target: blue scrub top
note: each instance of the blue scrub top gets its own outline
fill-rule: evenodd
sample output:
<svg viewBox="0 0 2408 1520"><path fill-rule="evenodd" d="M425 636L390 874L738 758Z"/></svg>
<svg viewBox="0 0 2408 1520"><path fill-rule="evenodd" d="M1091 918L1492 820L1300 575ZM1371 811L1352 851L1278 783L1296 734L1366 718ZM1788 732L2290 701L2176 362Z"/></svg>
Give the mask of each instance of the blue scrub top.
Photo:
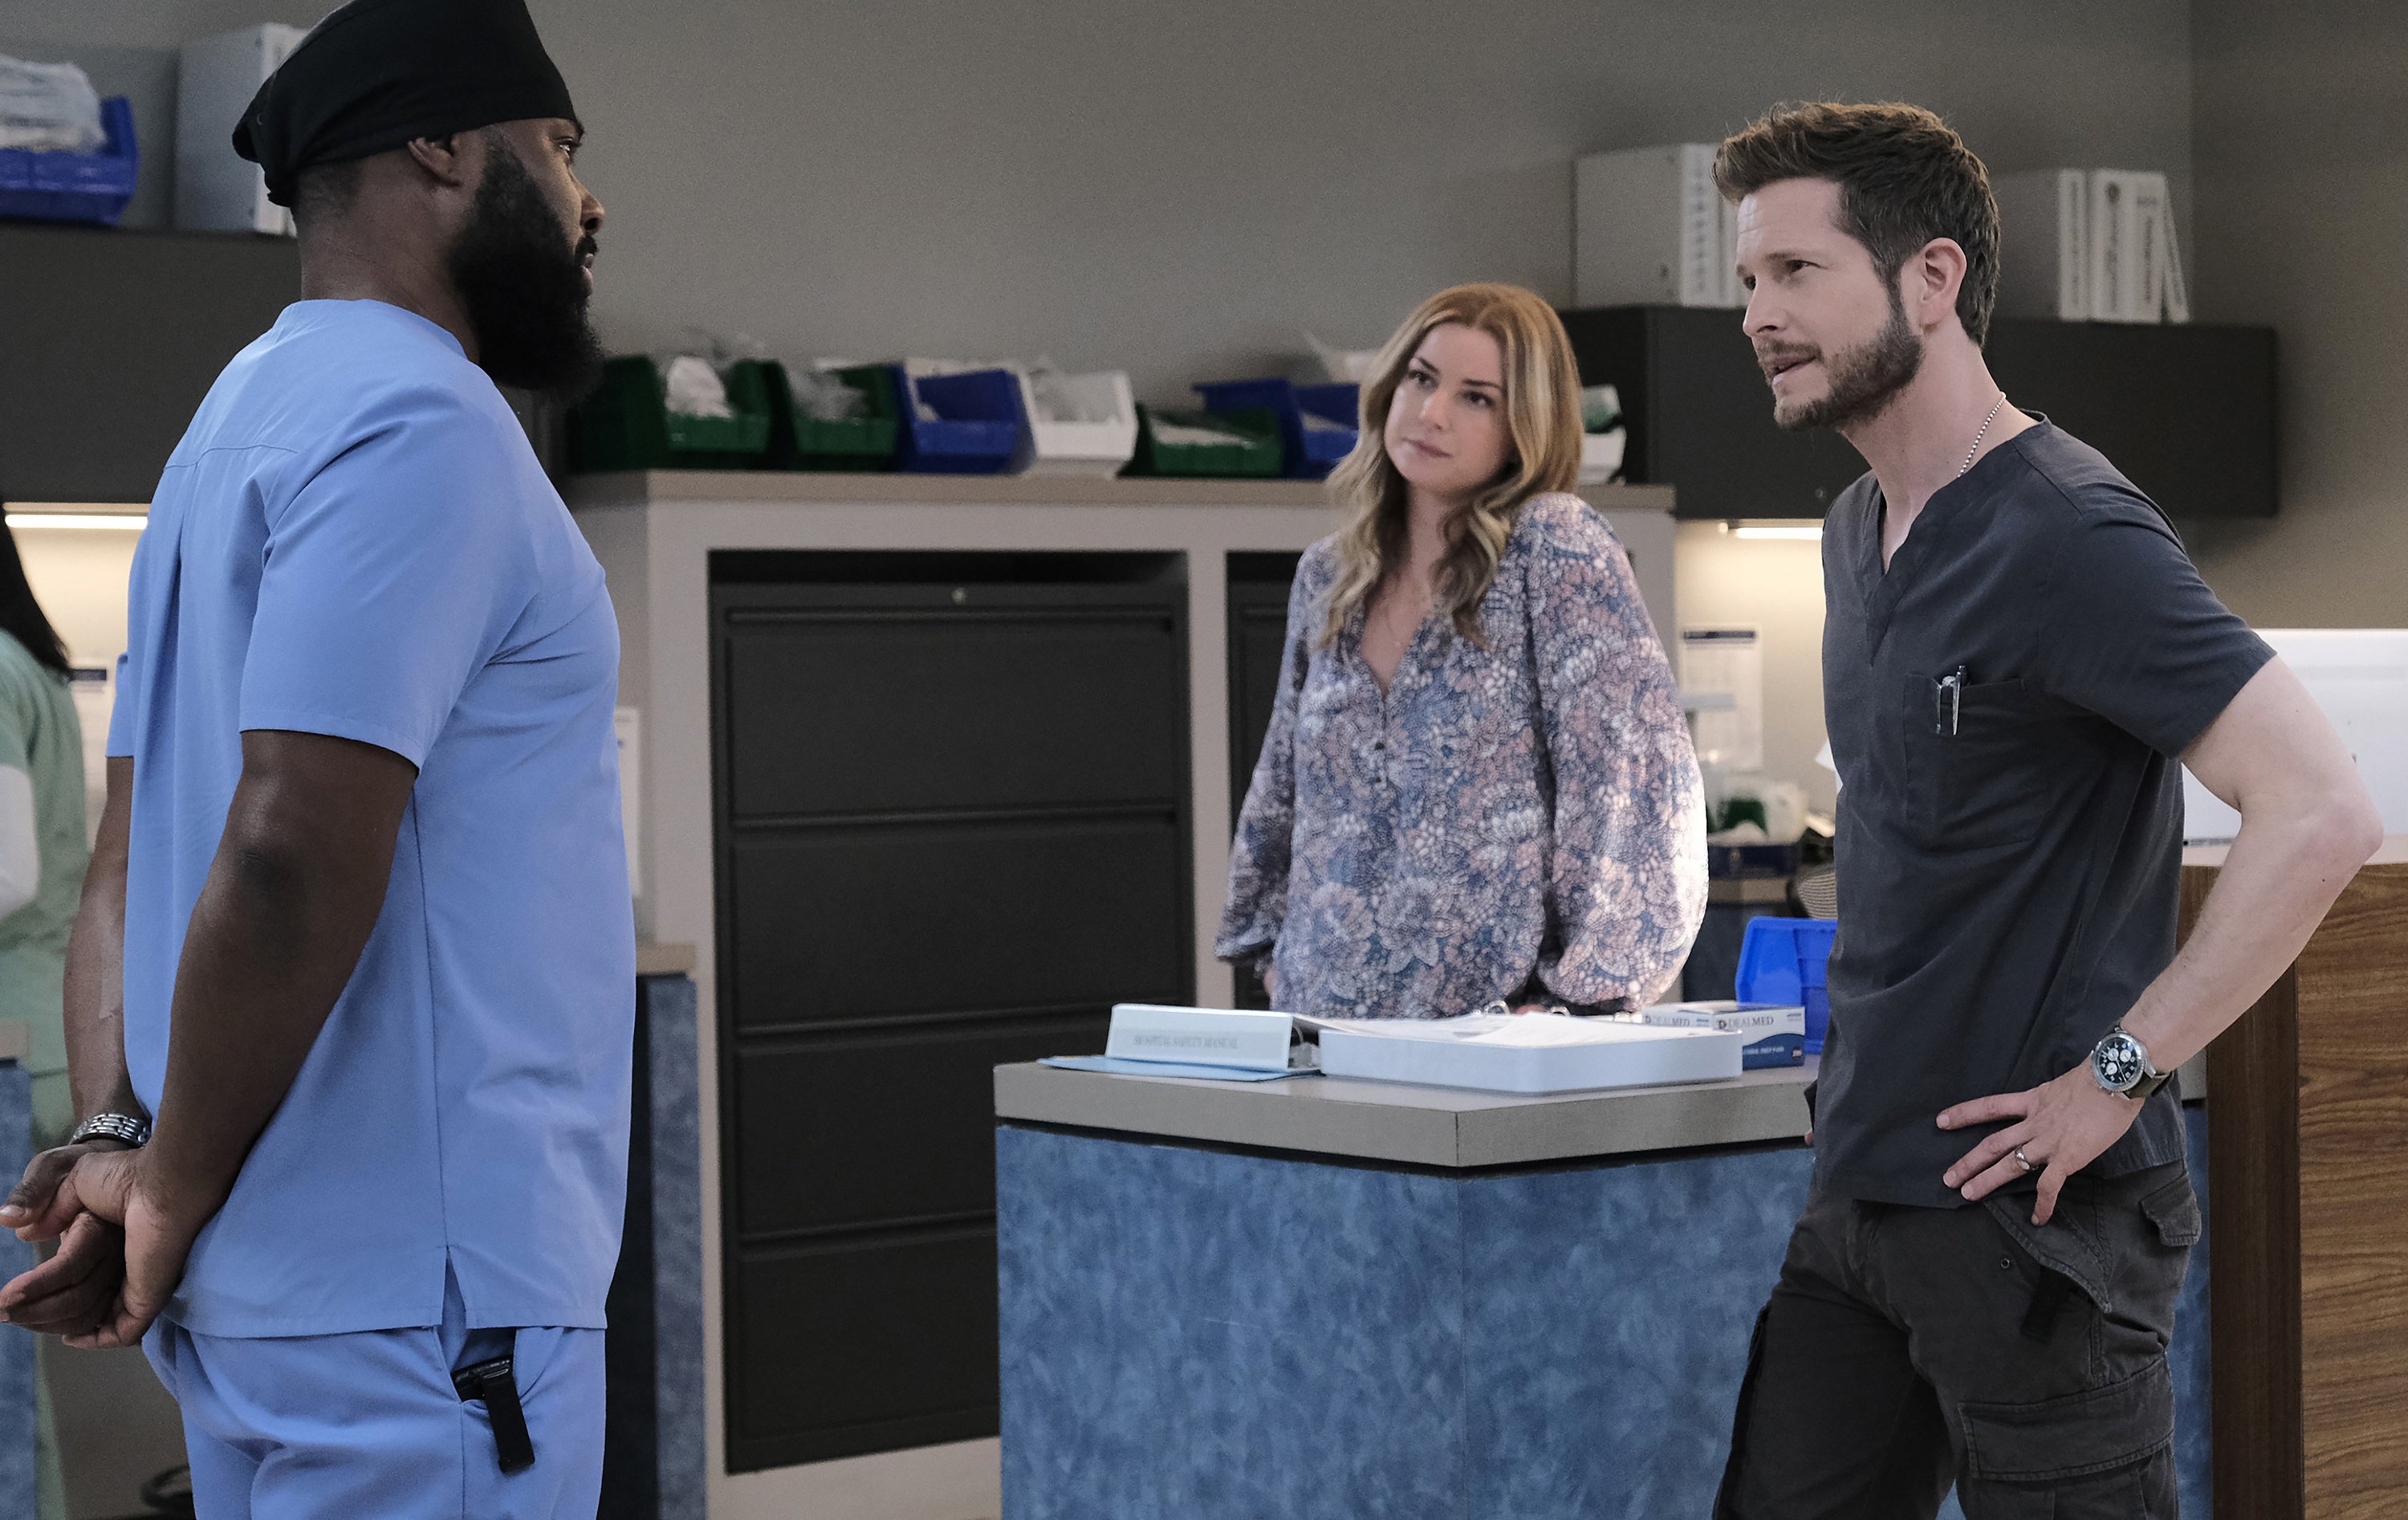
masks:
<svg viewBox="0 0 2408 1520"><path fill-rule="evenodd" d="M381 302L299 302L223 371L165 468L132 570L128 640L108 751L136 762L126 923L124 1039L135 1091L155 1112L166 1067L173 982L189 917L216 854L249 729L316 732L378 745L419 767L381 913L351 981L221 1212L200 1235L166 1317L202 1335L270 1338L439 1325L449 1268L473 1326L601 1326L623 1218L632 1057L634 946L612 726L620 644L603 574L494 385L440 326Z"/></svg>

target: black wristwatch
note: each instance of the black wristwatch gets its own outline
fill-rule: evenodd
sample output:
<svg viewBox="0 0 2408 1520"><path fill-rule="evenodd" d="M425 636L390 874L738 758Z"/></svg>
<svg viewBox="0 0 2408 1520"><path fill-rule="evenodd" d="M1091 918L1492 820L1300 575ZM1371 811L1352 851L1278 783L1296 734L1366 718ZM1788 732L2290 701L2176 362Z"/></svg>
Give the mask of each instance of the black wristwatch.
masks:
<svg viewBox="0 0 2408 1520"><path fill-rule="evenodd" d="M2146 1048L2118 1024L2094 1046L2090 1061L2094 1077L2103 1091L2137 1102L2144 1100L2169 1081L2172 1073L2160 1071L2151 1063Z"/></svg>

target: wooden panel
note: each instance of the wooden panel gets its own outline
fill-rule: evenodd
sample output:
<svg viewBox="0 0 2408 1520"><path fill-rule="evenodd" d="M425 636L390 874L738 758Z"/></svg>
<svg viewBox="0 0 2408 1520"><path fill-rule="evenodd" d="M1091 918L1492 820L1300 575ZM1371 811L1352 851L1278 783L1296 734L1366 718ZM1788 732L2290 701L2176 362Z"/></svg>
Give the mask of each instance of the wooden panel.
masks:
<svg viewBox="0 0 2408 1520"><path fill-rule="evenodd" d="M2299 960L2299 1195L2301 1390L2299 1425L2304 1433L2306 1513L2315 1520L2395 1520L2408 1513L2408 868L2370 867L2347 889Z"/></svg>
<svg viewBox="0 0 2408 1520"><path fill-rule="evenodd" d="M2399 1033L2408 1015L2408 866L2393 855L2358 872L2291 969L2209 1053L2214 1283L2214 1489L2218 1520L2393 1520L2408 1513L2408 1044ZM2184 869L2184 929L2186 934L2214 877L2213 866Z"/></svg>
<svg viewBox="0 0 2408 1520"><path fill-rule="evenodd" d="M2296 976L2288 972L2209 1050L2210 1195L2216 1212L2210 1240L2213 1396L2212 1436L2214 1505L2217 1520L2283 1520L2301 1514L2301 1457L2299 1379L2299 1217ZM2188 867L2183 872L2182 936L2186 939L2215 873L2212 868Z"/></svg>

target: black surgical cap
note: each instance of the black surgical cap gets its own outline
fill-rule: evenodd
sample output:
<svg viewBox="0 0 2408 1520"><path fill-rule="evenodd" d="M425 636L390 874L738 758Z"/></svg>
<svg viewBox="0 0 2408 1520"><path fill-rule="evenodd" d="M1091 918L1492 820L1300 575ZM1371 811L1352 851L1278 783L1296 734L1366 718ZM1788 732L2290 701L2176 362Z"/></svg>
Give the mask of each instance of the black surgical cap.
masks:
<svg viewBox="0 0 2408 1520"><path fill-rule="evenodd" d="M545 51L523 0L351 0L312 29L257 93L233 134L234 148L243 158L262 165L270 199L289 207L297 176L308 167L367 157L422 137L439 137L507 121L577 118L565 81Z"/></svg>

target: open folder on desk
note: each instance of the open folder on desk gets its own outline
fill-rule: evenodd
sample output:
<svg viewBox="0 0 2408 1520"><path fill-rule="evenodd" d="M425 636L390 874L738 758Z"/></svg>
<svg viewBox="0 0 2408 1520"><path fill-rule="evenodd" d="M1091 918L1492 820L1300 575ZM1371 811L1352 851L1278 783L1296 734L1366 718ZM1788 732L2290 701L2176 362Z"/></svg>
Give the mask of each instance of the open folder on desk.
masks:
<svg viewBox="0 0 2408 1520"><path fill-rule="evenodd" d="M1304 1067L1266 1069L1102 1056L1063 1056L1040 1058L1039 1064L1068 1069L1138 1076L1170 1077L1250 1083L1263 1083L1312 1074L1314 1068Z"/></svg>

